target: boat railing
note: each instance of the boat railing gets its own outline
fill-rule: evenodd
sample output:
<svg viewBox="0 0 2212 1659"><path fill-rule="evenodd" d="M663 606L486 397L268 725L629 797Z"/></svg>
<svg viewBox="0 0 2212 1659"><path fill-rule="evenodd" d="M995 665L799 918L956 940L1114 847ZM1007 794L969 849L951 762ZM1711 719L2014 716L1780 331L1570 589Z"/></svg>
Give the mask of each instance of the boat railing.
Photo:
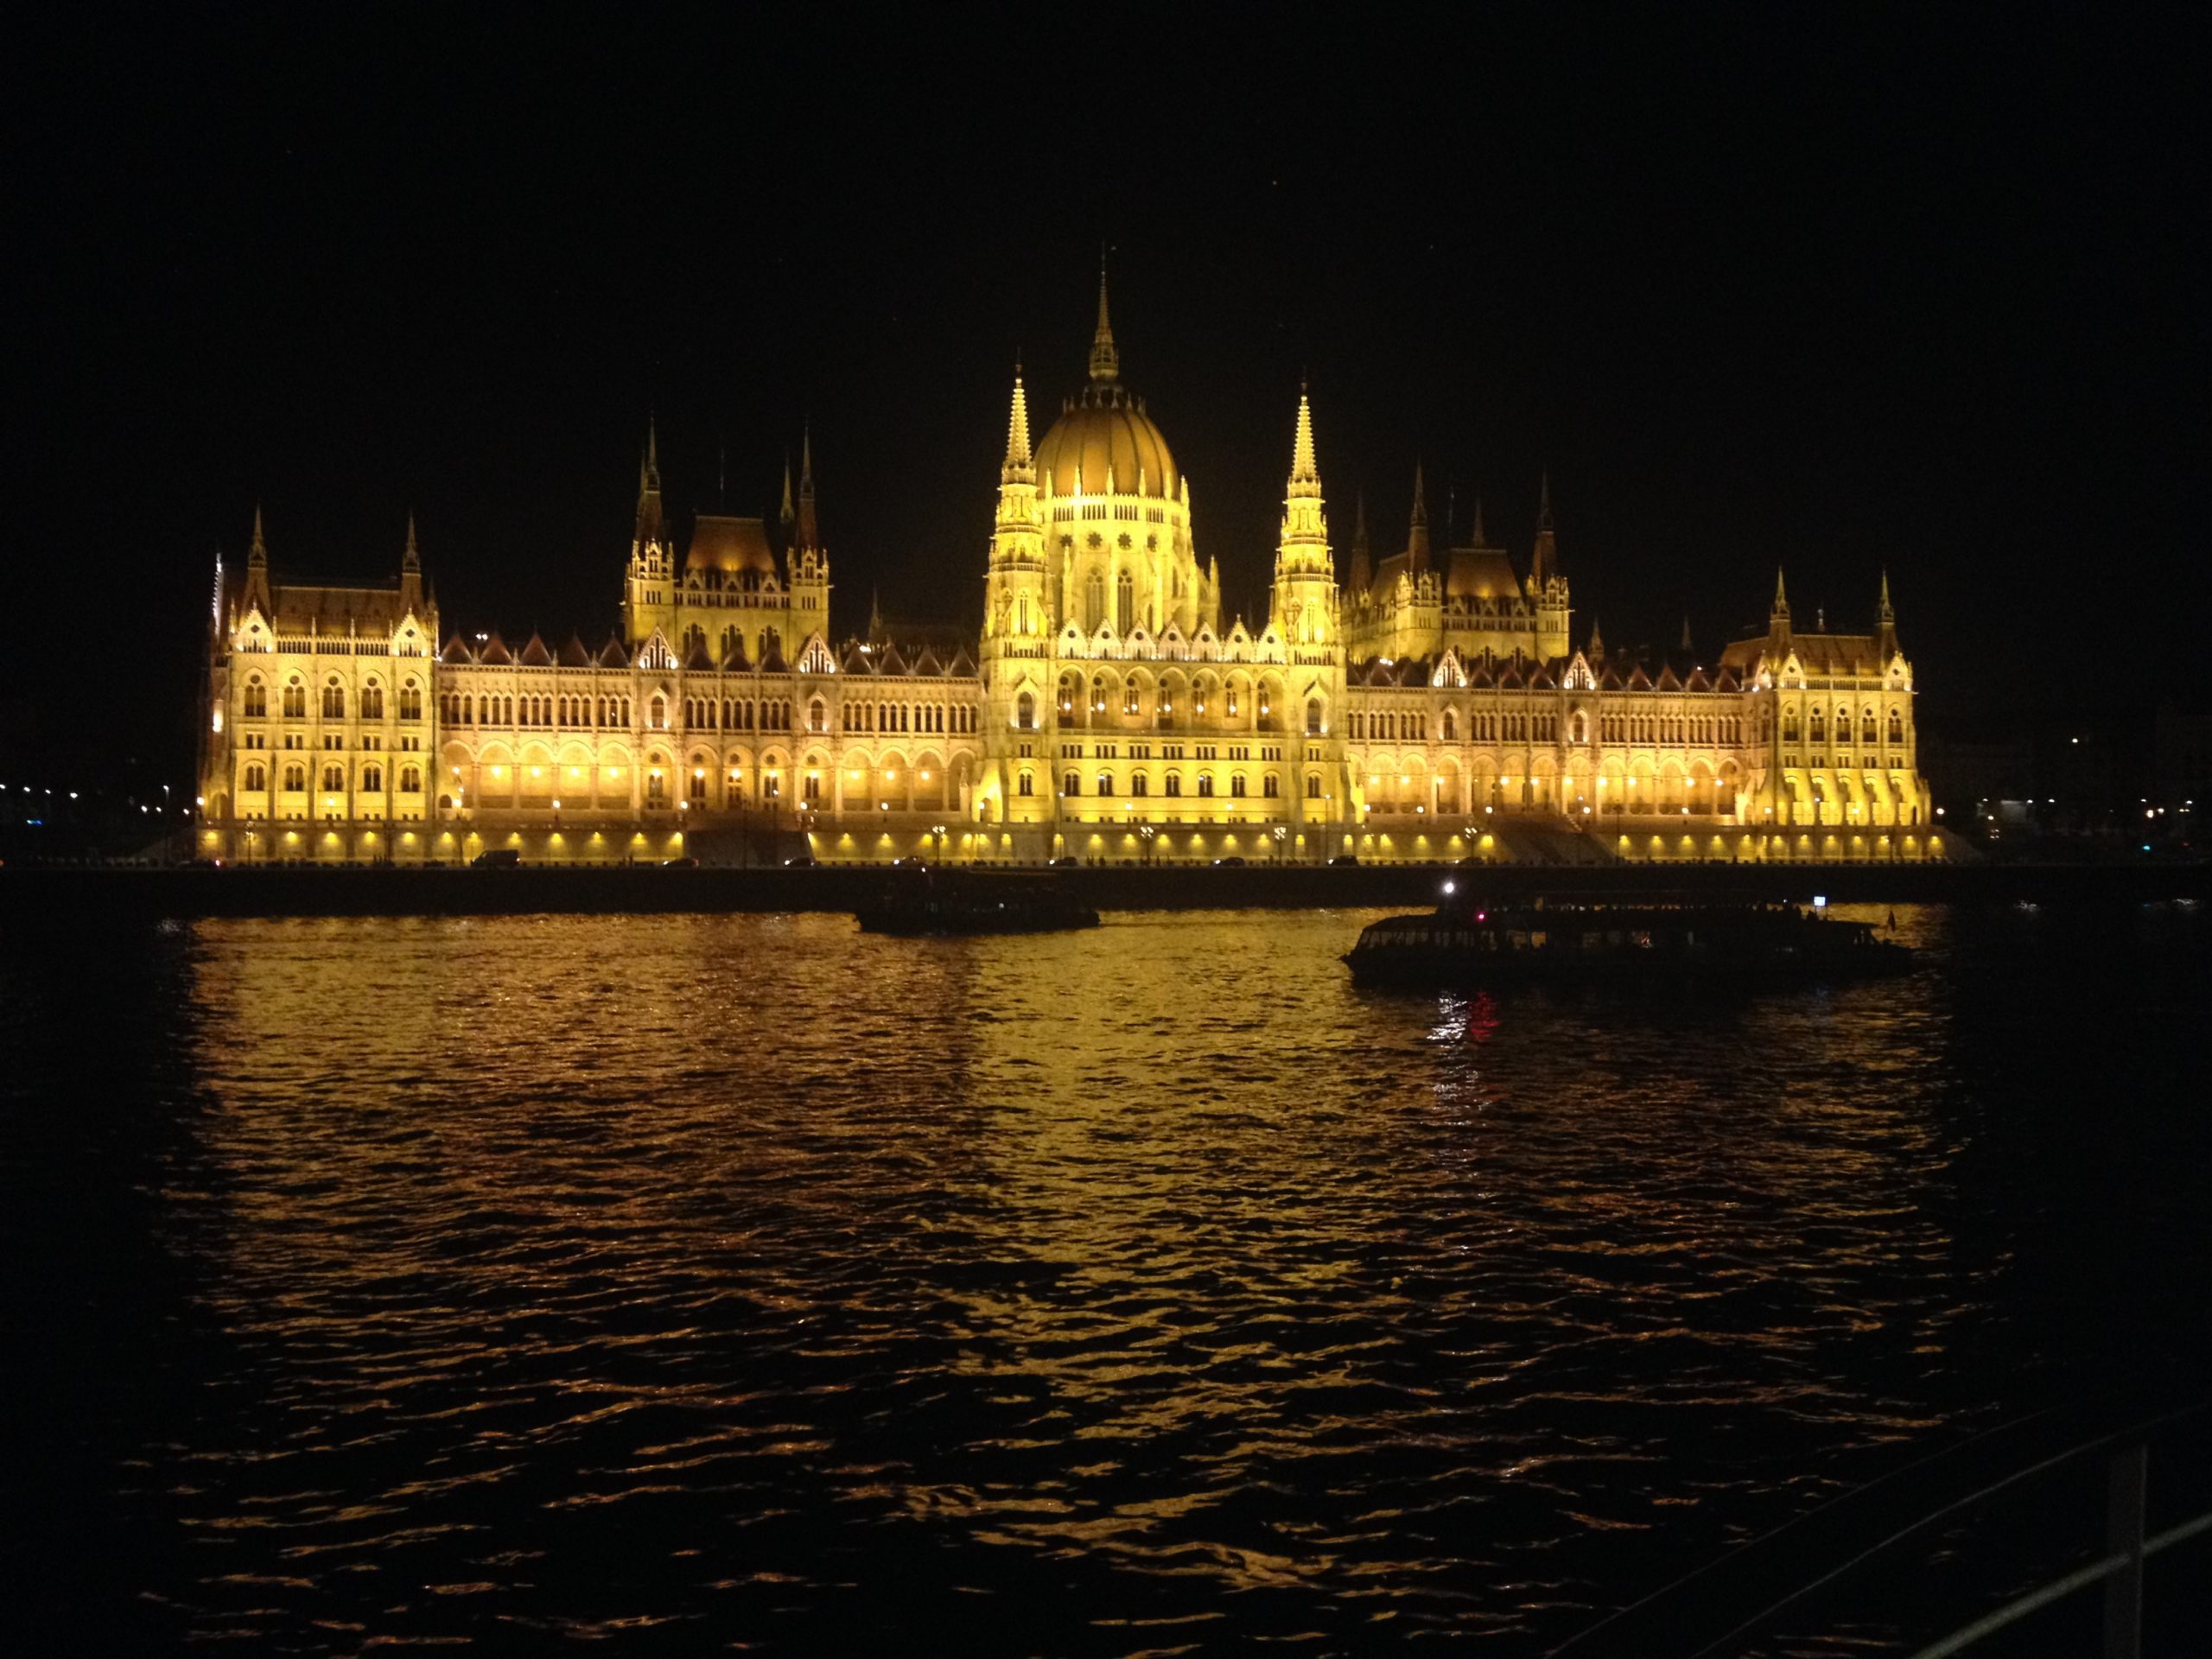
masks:
<svg viewBox="0 0 2212 1659"><path fill-rule="evenodd" d="M1871 1609L1857 1586L1914 1545L1957 1551L1961 1530L2003 1507L2022 1505L2069 1477L2093 1477L2092 1513L2069 1548L2040 1537L2043 1549L2082 1559L1957 1623L1918 1613L1916 1623L1945 1633L1893 1649L1918 1659L1948 1659L2084 1592L2103 1587L2101 1659L2141 1659L2147 1564L2157 1556L2212 1532L2212 1510L2194 1502L2153 1534L2145 1529L2149 1465L2153 1443L2212 1430L2212 1398L2154 1410L2131 1410L2119 1427L2087 1427L2111 1408L2093 1404L2044 1411L1976 1436L1825 1505L1592 1625L1553 1651L1553 1659L1731 1659L1777 1637L1799 1643L1836 1623L1820 1610L1846 1601L1862 1634ZM2009 1510L2013 1525L2023 1513L2044 1517L2046 1510ZM2212 1652L2212 1639L2190 1650ZM2189 1583L2206 1582L2202 1567Z"/></svg>

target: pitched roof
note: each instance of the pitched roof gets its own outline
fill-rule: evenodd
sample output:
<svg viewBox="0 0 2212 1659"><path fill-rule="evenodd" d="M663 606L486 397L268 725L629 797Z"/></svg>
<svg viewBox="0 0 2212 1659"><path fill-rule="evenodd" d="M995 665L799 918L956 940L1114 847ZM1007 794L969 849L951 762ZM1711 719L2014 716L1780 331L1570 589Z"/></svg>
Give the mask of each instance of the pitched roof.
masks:
<svg viewBox="0 0 2212 1659"><path fill-rule="evenodd" d="M610 667L623 667L628 665L629 657L618 636L610 636L609 641L598 655L598 665Z"/></svg>
<svg viewBox="0 0 2212 1659"><path fill-rule="evenodd" d="M491 632L477 658L481 664L495 665L512 665L513 659L497 630Z"/></svg>
<svg viewBox="0 0 2212 1659"><path fill-rule="evenodd" d="M439 661L449 664L466 664L474 662L474 658L460 632L455 631L440 653Z"/></svg>
<svg viewBox="0 0 2212 1659"><path fill-rule="evenodd" d="M534 631L518 658L521 666L552 666L553 658L539 634Z"/></svg>
<svg viewBox="0 0 2212 1659"><path fill-rule="evenodd" d="M561 648L557 655L558 664L563 667L588 667L592 662L592 656L573 631L569 639Z"/></svg>

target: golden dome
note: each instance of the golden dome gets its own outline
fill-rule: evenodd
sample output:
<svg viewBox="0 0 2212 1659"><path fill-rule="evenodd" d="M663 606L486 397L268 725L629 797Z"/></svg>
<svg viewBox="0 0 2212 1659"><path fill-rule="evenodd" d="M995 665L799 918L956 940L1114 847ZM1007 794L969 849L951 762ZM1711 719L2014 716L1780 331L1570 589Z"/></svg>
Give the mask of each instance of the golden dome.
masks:
<svg viewBox="0 0 2212 1659"><path fill-rule="evenodd" d="M1147 497L1173 499L1179 493L1180 480L1165 438L1139 403L1116 384L1093 384L1077 398L1071 401L1036 448L1033 460L1039 482L1055 496L1076 493L1079 467L1084 492L1095 494L1105 493L1109 466L1116 492L1128 496L1139 493L1140 479Z"/></svg>

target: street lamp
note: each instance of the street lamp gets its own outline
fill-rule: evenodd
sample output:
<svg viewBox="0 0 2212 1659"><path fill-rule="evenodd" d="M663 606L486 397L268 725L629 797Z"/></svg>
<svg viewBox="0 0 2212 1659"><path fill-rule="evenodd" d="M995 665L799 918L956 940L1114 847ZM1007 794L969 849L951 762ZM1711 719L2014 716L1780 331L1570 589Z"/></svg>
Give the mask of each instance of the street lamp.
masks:
<svg viewBox="0 0 2212 1659"><path fill-rule="evenodd" d="M933 826L931 832L936 842L937 847L936 858L938 862L943 862L944 841L947 832L946 826L940 824Z"/></svg>
<svg viewBox="0 0 2212 1659"><path fill-rule="evenodd" d="M1287 826L1277 823L1273 829L1272 835L1275 846L1275 859L1278 863L1281 862L1288 834Z"/></svg>
<svg viewBox="0 0 2212 1659"><path fill-rule="evenodd" d="M1157 833L1156 826L1147 823L1140 826L1137 832L1143 846L1145 861L1148 868L1153 861L1154 842Z"/></svg>

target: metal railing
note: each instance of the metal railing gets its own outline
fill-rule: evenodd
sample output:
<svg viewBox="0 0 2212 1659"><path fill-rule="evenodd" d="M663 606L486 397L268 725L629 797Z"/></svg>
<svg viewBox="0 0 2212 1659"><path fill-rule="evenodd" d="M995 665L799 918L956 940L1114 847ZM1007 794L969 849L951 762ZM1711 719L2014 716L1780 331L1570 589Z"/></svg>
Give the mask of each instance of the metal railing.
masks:
<svg viewBox="0 0 2212 1659"><path fill-rule="evenodd" d="M1947 1659L2066 1599L2101 1584L2104 1586L2102 1659L2141 1659L2145 1563L2164 1552L2212 1530L2212 1510L2145 1535L2149 1446L2159 1434L2212 1419L2212 1400L2130 1417L2123 1426L2079 1438L2083 1424L2110 1407L2084 1406L2042 1412L1976 1437L1827 1504L1598 1623L1554 1650L1554 1659L1722 1659L1774 1635L1893 1550L2063 1474L2104 1466L2105 1500L2101 1553L2094 1559L2009 1599L1911 1653L1914 1659ZM2061 1448L2031 1455L2030 1446Z"/></svg>

